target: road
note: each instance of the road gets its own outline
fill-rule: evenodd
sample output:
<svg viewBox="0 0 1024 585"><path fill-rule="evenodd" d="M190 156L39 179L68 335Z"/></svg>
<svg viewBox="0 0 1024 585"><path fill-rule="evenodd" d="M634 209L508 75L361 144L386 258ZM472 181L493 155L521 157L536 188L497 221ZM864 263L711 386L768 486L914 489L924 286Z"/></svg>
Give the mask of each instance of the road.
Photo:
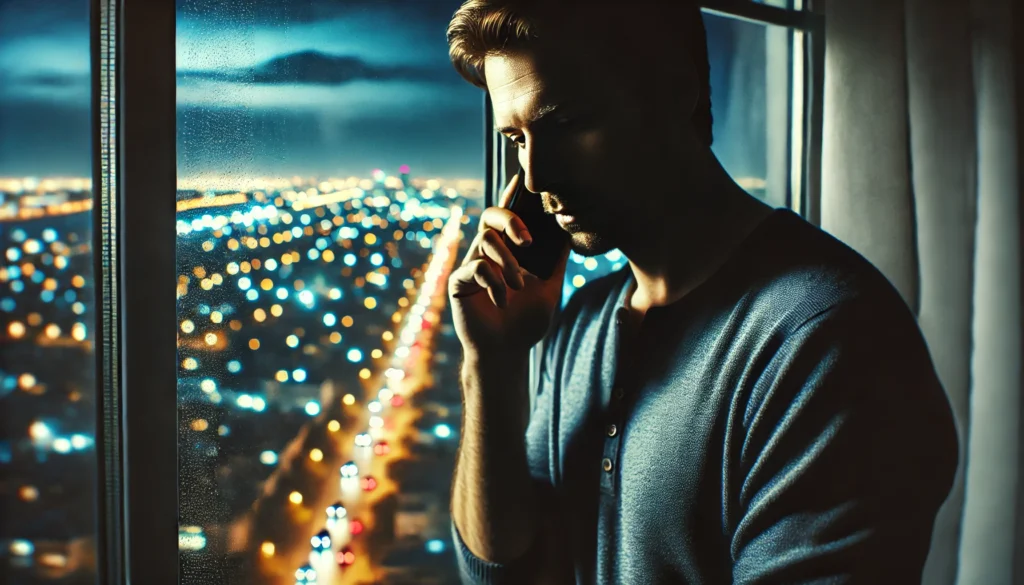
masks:
<svg viewBox="0 0 1024 585"><path fill-rule="evenodd" d="M447 301L447 279L455 262L461 231L461 209L448 220L437 240L415 302L411 304L395 334L396 343L390 360L391 368L385 372L376 372L369 382L380 388L387 386L395 396L401 396L405 403L395 408L383 400L381 412L370 413L367 402L341 406L348 419L342 429L327 431L331 446L324 451L323 465L333 463L333 472L325 475L313 494L290 514L290 527L281 527L292 534L280 540L292 543L290 547L277 546L271 555L263 554L261 571L274 585L293 585L296 581L295 571L307 563L317 571L317 585L354 585L373 582L381 577L379 569L371 565L365 539L350 533L350 520L357 519L364 524L364 533L374 528L374 509L377 503L400 488L386 473L389 463L411 457L404 447L405 439L416 432L413 423L420 414L411 404L410 397L431 385L432 350L434 337L440 329L439 318ZM333 554L348 545L355 555L355 563L340 570L334 554L317 555L311 552L310 540L326 527L330 533ZM386 456L373 455L372 447L356 447L355 436L362 432L369 432L374 441L386 440L391 448ZM344 502L348 515L347 521L327 523L326 507L338 501ZM338 470L342 462L353 460L359 468L359 477L342 479ZM360 480L368 475L378 480L377 486L371 493L360 490ZM371 428L371 417L380 416L381 428ZM259 549L260 542L250 544Z"/></svg>

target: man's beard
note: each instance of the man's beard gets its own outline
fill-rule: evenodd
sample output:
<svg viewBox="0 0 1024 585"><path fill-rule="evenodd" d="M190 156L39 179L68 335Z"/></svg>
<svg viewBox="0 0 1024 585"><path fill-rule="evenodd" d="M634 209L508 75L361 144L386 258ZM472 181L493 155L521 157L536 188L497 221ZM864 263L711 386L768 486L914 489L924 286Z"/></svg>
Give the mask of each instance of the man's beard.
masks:
<svg viewBox="0 0 1024 585"><path fill-rule="evenodd" d="M594 232L586 231L580 231L570 234L571 249L577 254L584 257L593 257L602 255L618 248L610 242L608 238Z"/></svg>

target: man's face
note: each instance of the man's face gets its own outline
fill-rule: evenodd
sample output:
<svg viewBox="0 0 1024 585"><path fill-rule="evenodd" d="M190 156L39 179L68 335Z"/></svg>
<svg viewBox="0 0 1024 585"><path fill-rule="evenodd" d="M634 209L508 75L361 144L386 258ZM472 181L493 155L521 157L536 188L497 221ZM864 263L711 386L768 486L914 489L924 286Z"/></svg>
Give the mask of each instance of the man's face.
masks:
<svg viewBox="0 0 1024 585"><path fill-rule="evenodd" d="M630 94L605 63L563 45L556 49L532 48L527 52L488 57L484 63L488 89L494 109L495 126L516 144L519 161L525 172L527 190L540 194L545 211L552 213L563 211L575 217L574 223L561 225L571 236L574 252L588 256L601 254L622 246L637 234L655 227L659 206L658 190L648 177L653 171L662 174L674 155L667 150L670 131L654 105Z"/></svg>

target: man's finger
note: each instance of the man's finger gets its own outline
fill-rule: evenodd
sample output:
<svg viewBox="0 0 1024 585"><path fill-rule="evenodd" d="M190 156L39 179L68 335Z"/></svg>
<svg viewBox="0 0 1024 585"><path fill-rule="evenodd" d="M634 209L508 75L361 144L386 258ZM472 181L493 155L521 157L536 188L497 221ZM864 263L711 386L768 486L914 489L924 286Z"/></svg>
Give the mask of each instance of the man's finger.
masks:
<svg viewBox="0 0 1024 585"><path fill-rule="evenodd" d="M519 184L520 175L516 173L509 182L500 196L498 205L503 208L507 208L515 191Z"/></svg>
<svg viewBox="0 0 1024 585"><path fill-rule="evenodd" d="M505 234L518 245L525 245L532 240L526 225L521 218L511 211L500 207L490 207L484 211L481 217L481 230L489 228Z"/></svg>

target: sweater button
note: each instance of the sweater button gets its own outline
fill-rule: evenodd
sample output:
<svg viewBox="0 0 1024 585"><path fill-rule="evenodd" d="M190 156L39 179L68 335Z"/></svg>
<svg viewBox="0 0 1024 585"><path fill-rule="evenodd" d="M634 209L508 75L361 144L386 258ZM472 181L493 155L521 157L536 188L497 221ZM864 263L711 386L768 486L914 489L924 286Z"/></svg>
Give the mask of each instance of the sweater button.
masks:
<svg viewBox="0 0 1024 585"><path fill-rule="evenodd" d="M606 432L608 437L612 437L616 436L617 432L617 428L615 424L611 424L607 426Z"/></svg>
<svg viewBox="0 0 1024 585"><path fill-rule="evenodd" d="M611 472L613 468L613 462L608 458L604 458L602 462L602 468L603 468L605 472Z"/></svg>

